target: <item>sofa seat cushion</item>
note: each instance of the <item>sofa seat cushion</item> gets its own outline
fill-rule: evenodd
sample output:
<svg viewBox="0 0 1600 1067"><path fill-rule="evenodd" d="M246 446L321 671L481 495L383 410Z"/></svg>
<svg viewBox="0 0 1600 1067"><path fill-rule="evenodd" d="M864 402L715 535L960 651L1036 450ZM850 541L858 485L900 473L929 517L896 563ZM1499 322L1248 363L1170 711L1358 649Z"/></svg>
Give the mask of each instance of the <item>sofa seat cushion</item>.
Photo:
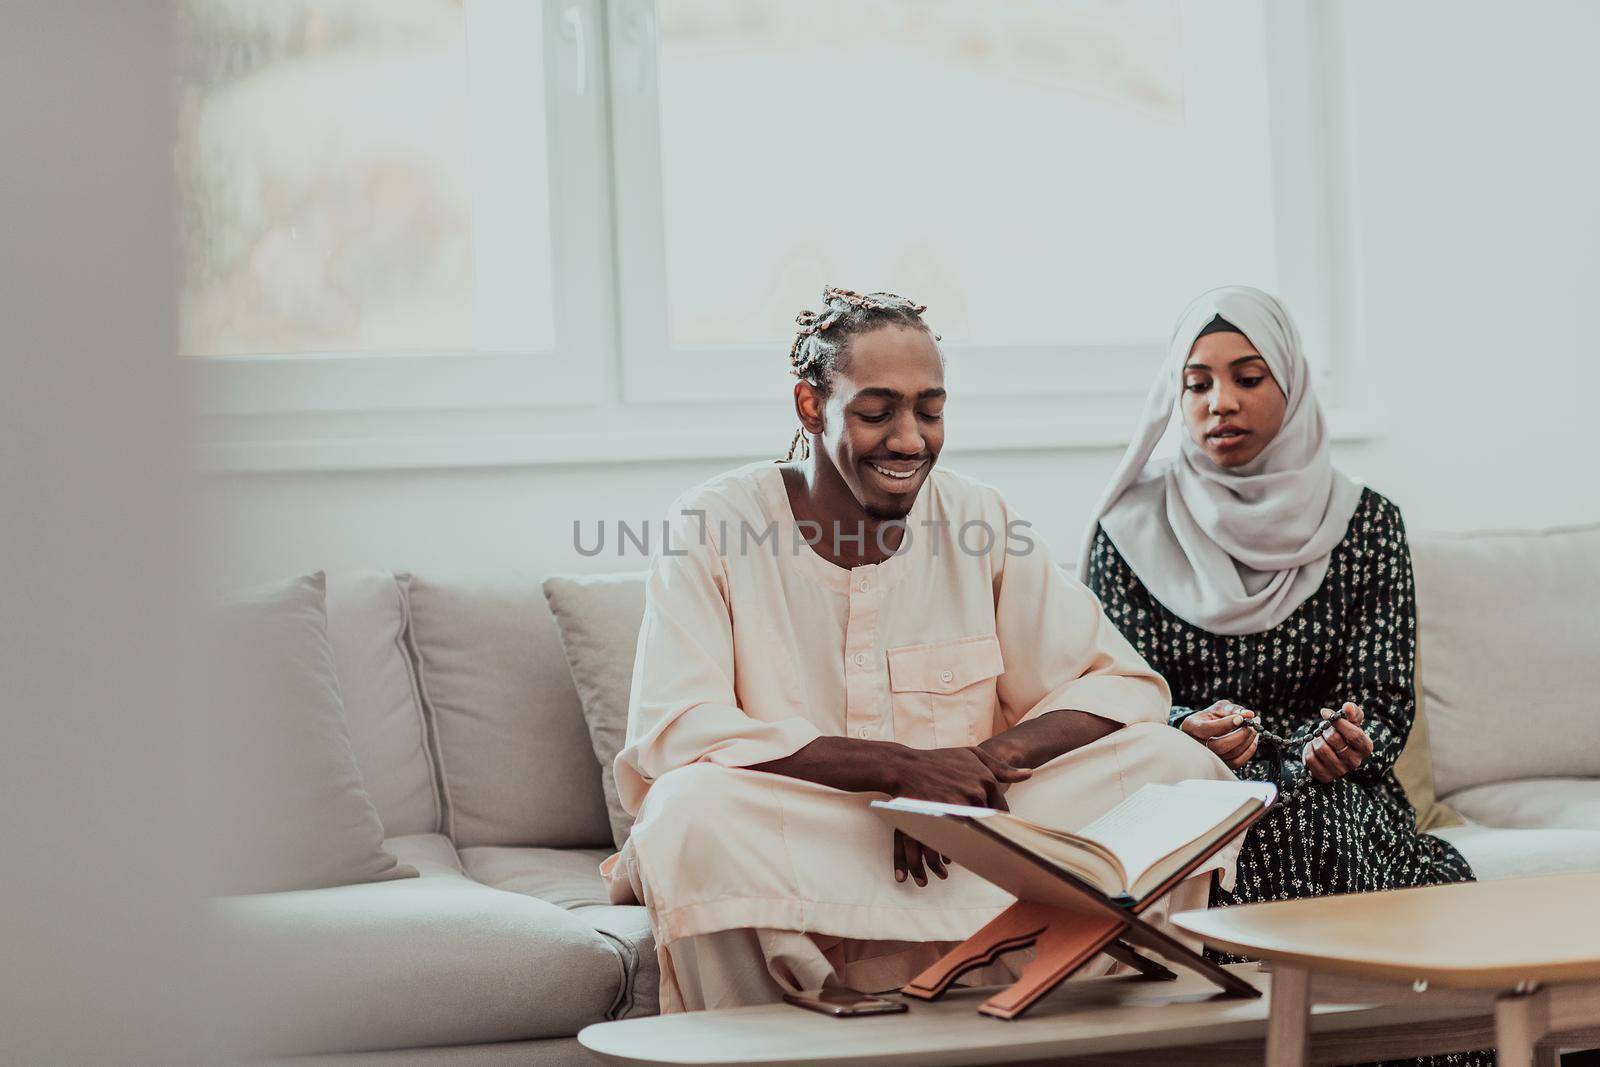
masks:
<svg viewBox="0 0 1600 1067"><path fill-rule="evenodd" d="M422 877L436 877L440 876L460 878L465 875L457 852L450 840L442 834L432 833L387 838L384 842L385 848L400 861L414 867Z"/></svg>
<svg viewBox="0 0 1600 1067"><path fill-rule="evenodd" d="M1486 826L1470 822L1464 825L1431 831L1434 835L1455 845L1472 867L1479 881L1560 874L1600 872L1600 831L1575 829L1523 829Z"/></svg>
<svg viewBox="0 0 1600 1067"><path fill-rule="evenodd" d="M460 850L463 867L472 878L499 889L533 896L567 909L614 942L628 969L628 988L613 1017L622 1018L656 1014L659 1010L659 966L646 909L637 905L612 905L597 867L611 850L480 847Z"/></svg>
<svg viewBox="0 0 1600 1067"><path fill-rule="evenodd" d="M598 867L610 853L610 849L577 849L476 847L459 850L463 868L469 876L486 885L539 898L566 909L610 904L609 897Z"/></svg>
<svg viewBox="0 0 1600 1067"><path fill-rule="evenodd" d="M1466 818L1485 826L1523 828L1558 828L1600 831L1600 778L1534 778L1488 784L1460 791L1450 798L1451 805Z"/></svg>
<svg viewBox="0 0 1600 1067"><path fill-rule="evenodd" d="M628 984L623 998L614 1009L612 1017L617 1019L658 1015L659 1011L660 966L647 909L642 906L605 904L574 909L573 914L581 918L614 943L626 961L628 972Z"/></svg>
<svg viewBox="0 0 1600 1067"><path fill-rule="evenodd" d="M625 994L625 965L614 941L582 918L546 901L481 885L455 870L435 834L394 841L397 851L417 863L423 876L407 880L212 900L208 913L221 986L226 995L223 1039L252 1054L338 1052L565 1037L614 1013Z"/></svg>

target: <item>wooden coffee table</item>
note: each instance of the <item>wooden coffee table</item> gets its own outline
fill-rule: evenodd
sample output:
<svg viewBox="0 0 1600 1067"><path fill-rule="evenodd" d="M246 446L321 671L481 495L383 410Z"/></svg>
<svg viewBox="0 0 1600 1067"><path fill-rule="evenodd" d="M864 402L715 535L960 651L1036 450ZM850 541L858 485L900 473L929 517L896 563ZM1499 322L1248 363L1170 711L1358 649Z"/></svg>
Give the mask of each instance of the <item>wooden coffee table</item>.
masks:
<svg viewBox="0 0 1600 1067"><path fill-rule="evenodd" d="M1268 999L1227 997L1199 975L1183 975L1169 982L1122 976L1070 981L1045 997L1024 1017L1009 1021L978 1014L977 1008L995 989L955 989L937 1002L911 1000L906 1014L839 1020L783 1004L602 1023L586 1027L577 1038L599 1061L612 1064L706 1064L772 1067L894 1065L906 1067L1045 1062L1101 1067L1261 1065L1268 1028ZM1480 1048L1493 1041L1494 1019L1480 1007L1451 1004L1367 1004L1320 1004L1311 1011L1308 1027L1312 1062L1327 1065ZM1253 963L1227 969L1269 993L1270 979Z"/></svg>
<svg viewBox="0 0 1600 1067"><path fill-rule="evenodd" d="M1492 1013L1499 1067L1555 1064L1554 1044L1588 1048L1600 1043L1600 971L1600 873L1496 881L1259 904L1179 914L1172 921L1215 947L1267 961L1272 975L1267 1062L1292 1067L1305 1063L1316 1004L1327 1002L1381 1003L1392 1006L1452 1005L1474 1013Z"/></svg>

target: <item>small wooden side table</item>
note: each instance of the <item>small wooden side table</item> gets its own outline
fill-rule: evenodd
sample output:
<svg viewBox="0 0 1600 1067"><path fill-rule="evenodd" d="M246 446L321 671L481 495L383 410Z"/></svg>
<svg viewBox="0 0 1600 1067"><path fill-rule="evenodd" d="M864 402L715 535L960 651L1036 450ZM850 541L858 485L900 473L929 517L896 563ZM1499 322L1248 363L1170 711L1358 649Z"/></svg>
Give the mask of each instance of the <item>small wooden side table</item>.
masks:
<svg viewBox="0 0 1600 1067"><path fill-rule="evenodd" d="M1419 1004L1450 1005L1493 1010L1499 1067L1554 1067L1556 1035L1569 1047L1600 1045L1600 873L1472 883L1248 905L1179 914L1172 921L1213 947L1265 960L1273 975L1266 1050L1270 1067L1300 1067L1306 1061L1309 1007L1317 1003Z"/></svg>

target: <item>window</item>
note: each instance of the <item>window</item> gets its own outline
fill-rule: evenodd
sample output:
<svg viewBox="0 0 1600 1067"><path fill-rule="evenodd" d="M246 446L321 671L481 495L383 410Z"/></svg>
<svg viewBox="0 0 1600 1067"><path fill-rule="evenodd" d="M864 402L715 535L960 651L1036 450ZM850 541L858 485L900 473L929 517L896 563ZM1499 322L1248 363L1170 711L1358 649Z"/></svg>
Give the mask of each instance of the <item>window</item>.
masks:
<svg viewBox="0 0 1600 1067"><path fill-rule="evenodd" d="M622 232L624 250L637 245L638 278L624 293L652 294L627 309L630 381L658 394L683 378L673 364L716 362L719 376L754 396L770 387L764 375L740 372L785 343L784 327L828 282L909 293L925 304L952 351L976 351L990 373L965 384L967 394L1049 386L1065 391L1088 376L1068 354L1099 352L1156 342L1182 303L1220 278L1276 286L1272 185L1260 6L1225 3L1186 24L1179 2L976 5L959 0L815 0L689 0L660 5L658 58L637 63L647 73L620 91L618 159L636 215ZM994 374L996 356L1029 374Z"/></svg>
<svg viewBox="0 0 1600 1067"><path fill-rule="evenodd" d="M274 0L183 0L180 7L177 174L182 210L181 352L207 361L214 407L243 412L353 410L598 399L603 367L596 361L577 375L557 363L563 348L604 348L606 286L592 234L604 225L604 193L575 194L570 168L593 167L600 134L581 106L582 85L561 92L559 47L539 0ZM565 150L570 173L557 174L552 156Z"/></svg>
<svg viewBox="0 0 1600 1067"><path fill-rule="evenodd" d="M655 454L741 454L788 417L786 359L791 319L829 284L898 290L925 302L951 356L949 373L972 444L1000 447L1116 440L1154 369L1176 310L1202 288L1240 280L1285 293L1317 355L1329 345L1335 275L1322 159L1327 30L1308 4L1243 0L1077 0L1000 6L949 0L612 0L183 0L179 176L185 209L184 345L212 382L213 411L278 418L265 433L301 436L306 413L368 413L365 423L323 421L316 434L359 433L370 455L390 427L371 412L405 411L405 436L488 434L497 440L471 453L605 457L623 434L648 435Z"/></svg>

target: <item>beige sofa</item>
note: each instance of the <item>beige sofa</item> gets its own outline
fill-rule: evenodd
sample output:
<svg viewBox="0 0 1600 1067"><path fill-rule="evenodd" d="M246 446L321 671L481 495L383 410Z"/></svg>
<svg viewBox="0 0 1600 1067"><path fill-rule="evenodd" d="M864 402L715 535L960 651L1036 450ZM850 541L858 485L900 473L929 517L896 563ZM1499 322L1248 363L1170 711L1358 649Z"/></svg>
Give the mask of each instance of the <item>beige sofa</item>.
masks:
<svg viewBox="0 0 1600 1067"><path fill-rule="evenodd" d="M610 905L595 868L613 848L599 766L558 633L537 578L509 576L490 582L464 582L373 572L329 577L328 624L355 758L394 855L418 869L418 878L315 890L230 897L216 903L225 950L219 985L248 989L247 1010L229 1013L224 1039L257 1055L372 1063L555 1064L591 1062L572 1037L586 1024L655 1012L658 968L643 908ZM1418 540L1415 546L1422 621L1423 674L1439 795L1470 821L1437 832L1455 842L1485 877L1600 869L1600 526L1582 530Z"/></svg>
<svg viewBox="0 0 1600 1067"><path fill-rule="evenodd" d="M1430 831L1458 846L1482 879L1600 869L1600 525L1532 532L1513 531L1418 539L1413 550L1419 605L1421 679L1437 795L1466 822Z"/></svg>
<svg viewBox="0 0 1600 1067"><path fill-rule="evenodd" d="M221 1047L262 1058L323 1055L350 1062L557 1065L591 1063L572 1036L589 1023L656 1012L656 962L644 908L611 906L596 869L613 841L597 763L555 626L538 580L510 575L494 581L451 581L367 571L328 576L327 623L352 750L392 853L420 877L330 888L223 898L210 909L223 997Z"/></svg>

